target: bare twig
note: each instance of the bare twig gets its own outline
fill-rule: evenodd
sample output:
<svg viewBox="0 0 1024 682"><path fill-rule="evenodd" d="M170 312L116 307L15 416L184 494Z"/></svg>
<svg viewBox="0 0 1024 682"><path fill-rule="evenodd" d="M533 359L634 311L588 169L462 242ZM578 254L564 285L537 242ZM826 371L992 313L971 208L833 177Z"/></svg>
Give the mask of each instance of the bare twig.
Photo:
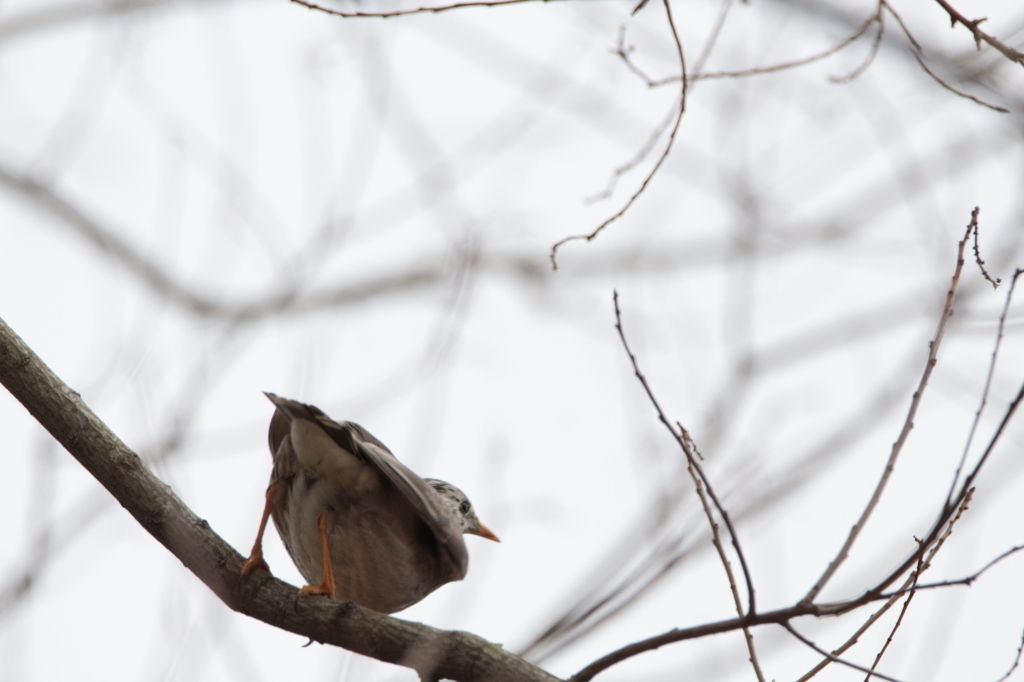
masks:
<svg viewBox="0 0 1024 682"><path fill-rule="evenodd" d="M1008 679L1019 666L1022 654L1024 650L1024 634L1022 634L1021 643L1017 650L1015 658L1013 663L1007 672L995 682L1003 682Z"/></svg>
<svg viewBox="0 0 1024 682"><path fill-rule="evenodd" d="M696 470L707 491L730 534L731 541L740 562L748 592L748 604L747 615L751 616L756 613L755 593L750 572L735 529L727 512L719 500L702 468L696 458L684 430L676 431L664 413L639 366L637 358L631 351L622 326L621 313L618 303L618 293L614 290L613 295L617 330L624 349L629 357L635 374L643 387L658 415L659 419L671 433L683 451L689 464Z"/></svg>
<svg viewBox="0 0 1024 682"><path fill-rule="evenodd" d="M921 574L924 561L923 554L918 561L918 567L911 575L911 583L902 607L895 623L889 633L886 640L874 659L869 671L865 678L865 682L869 682L870 679L888 648L893 641L895 635L902 623L911 602L916 594L916 587Z"/></svg>
<svg viewBox="0 0 1024 682"><path fill-rule="evenodd" d="M999 319L997 335L988 369L980 403L971 426L965 446L947 497L947 506L952 504L953 497L961 472L966 461L982 414L986 406L1001 343L1004 336L1006 320L1018 278L1024 271L1017 269L1012 277L1002 312Z"/></svg>
<svg viewBox="0 0 1024 682"><path fill-rule="evenodd" d="M958 579L940 581L932 583L917 584L913 589L918 592L922 591L938 589L954 586L970 586L985 573L993 567L1013 555L1024 550L1024 545L1018 545L1007 550L991 560L980 569L969 575ZM880 598L900 597L908 593L910 588L906 586L881 595ZM826 611L832 611L833 604L819 604L819 610Z"/></svg>
<svg viewBox="0 0 1024 682"><path fill-rule="evenodd" d="M981 257L979 243L979 229L977 224L980 207L975 207L972 213L971 221L974 225L974 241L973 248L975 256L975 260L985 279L992 285L995 290L1001 282L1001 278L997 278L993 279L985 268L985 262Z"/></svg>
<svg viewBox="0 0 1024 682"><path fill-rule="evenodd" d="M686 98L689 82L686 72L686 64L682 44L673 19L669 0L663 0L668 22L676 47L681 70L681 89L679 99L678 110L673 127L663 152L638 189L623 206L619 211L603 222L589 234L574 235L564 238L553 245L549 256L554 270L558 270L557 261L557 251L562 245L571 241L582 240L591 241L609 225L620 218L636 201L645 190L667 158L673 146L686 106Z"/></svg>
<svg viewBox="0 0 1024 682"><path fill-rule="evenodd" d="M387 12L345 12L325 7L306 0L290 0L294 3L310 9L345 18L388 18L426 13L439 13L451 10L479 7L492 7L533 2L551 2L555 0L483 0L455 3L432 7L421 7L412 9Z"/></svg>
<svg viewBox="0 0 1024 682"><path fill-rule="evenodd" d="M892 682L900 682L894 678L873 671L869 669L841 658L837 655L826 651L796 631L789 622L785 622L780 624L797 639L820 654L827 657L830 661L838 663L859 671L867 673L868 678L875 677Z"/></svg>
<svg viewBox="0 0 1024 682"><path fill-rule="evenodd" d="M916 593L922 574L929 568L934 557L951 534L953 528L962 515L968 509L974 490L972 487L961 504L957 514L948 526L946 531L926 558L923 552L918 561L917 567L909 578L909 583L907 595L898 617L881 649L878 653L871 667L871 671L874 671L888 648L901 624ZM870 679L870 675L865 678L865 682Z"/></svg>
<svg viewBox="0 0 1024 682"><path fill-rule="evenodd" d="M833 654L842 654L859 641L860 637L871 627L904 595L908 597L901 612L898 622L890 634L890 641L905 613L913 594L923 588L919 584L920 575L929 568L934 558L951 534L954 526L968 507L973 492L971 488L960 504L957 515L952 519L926 556L924 552L931 542L918 541L919 551L916 570L909 575L900 588L886 597L885 603L868 617L841 646L833 650ZM833 661L827 657L796 681L807 682ZM876 666L881 657L881 651L875 661Z"/></svg>
<svg viewBox="0 0 1024 682"><path fill-rule="evenodd" d="M841 549L812 588L808 592L803 601L809 603L813 601L846 559L854 543L876 507L884 491L900 453L913 427L913 423L924 391L937 361L937 354L945 333L946 327L953 311L953 303L964 263L964 250L975 224L971 223L959 245L955 270L935 336L929 345L929 352L924 371L912 399L910 407L899 436L893 446L888 460L877 485L869 501L857 522L855 523Z"/></svg>
<svg viewBox="0 0 1024 682"><path fill-rule="evenodd" d="M911 33L909 29L895 9L885 0L879 0L896 20L906 36L911 46L913 54L921 67L938 83L943 87L957 95L975 102L986 107L1002 113L1009 113L1008 109L986 102L975 96L959 90L948 83L933 71L926 63L924 59L923 49Z"/></svg>
<svg viewBox="0 0 1024 682"><path fill-rule="evenodd" d="M1020 405L1024 400L1024 383L1022 383L1018 393L1008 406L1001 421L980 458L966 478L954 500L955 506L945 505L931 530L926 536L922 547L928 547L940 534L953 513L971 493L974 481L988 460ZM891 572L888 576L877 583L875 587L864 593L861 598L867 597L872 600L914 565L923 549L918 550ZM841 605L838 610L833 611L834 615L839 615L849 609Z"/></svg>
<svg viewBox="0 0 1024 682"><path fill-rule="evenodd" d="M687 469L692 479L712 532L712 540L727 576L737 613L740 617L744 616L742 601L739 594L732 568L721 541L718 525L715 521L713 512L709 504L700 479L688 460ZM764 682L765 678L759 664L752 634L749 627L743 627L742 630L750 656L750 660L759 682ZM687 431L677 421L677 425L685 439L689 440ZM691 439L692 448L695 453L700 454Z"/></svg>
<svg viewBox="0 0 1024 682"><path fill-rule="evenodd" d="M985 18L969 20L955 9L945 0L936 0L936 2L946 10L951 20L951 27L955 27L957 23L964 25L974 36L976 47L980 51L982 42L989 44L1013 62L1024 65L1024 52L1013 49L992 36L980 30L979 25L987 19Z"/></svg>
<svg viewBox="0 0 1024 682"><path fill-rule="evenodd" d="M587 682L599 673L624 660L678 641L685 641L759 625L772 624L782 625L802 616L831 616L840 615L870 603L885 600L896 601L910 590L902 589L890 593L882 594L874 592L865 593L855 599L827 604L800 604L772 611L760 612L756 614L687 628L677 628L625 646L606 655L590 664L570 678L568 682ZM967 586L995 564L1018 551L1024 550L1024 545L1005 552L974 574L956 581L916 586L917 591L957 585ZM806 676L800 679L810 679Z"/></svg>

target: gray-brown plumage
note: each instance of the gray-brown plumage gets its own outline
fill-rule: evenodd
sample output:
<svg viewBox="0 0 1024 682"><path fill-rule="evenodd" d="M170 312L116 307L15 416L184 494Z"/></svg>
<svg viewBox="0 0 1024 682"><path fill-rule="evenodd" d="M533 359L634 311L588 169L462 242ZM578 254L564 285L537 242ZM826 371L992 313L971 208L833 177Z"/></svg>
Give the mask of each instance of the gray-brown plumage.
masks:
<svg viewBox="0 0 1024 682"><path fill-rule="evenodd" d="M443 584L464 578L468 567L468 555L462 535L467 532L497 541L493 533L479 522L466 496L455 486L433 479L422 479L397 460L387 447L355 422L335 422L316 407L266 393L276 407L269 429L269 443L274 462L264 515L253 551L242 572L247 575L256 565L266 568L261 547L267 516L271 516L289 554L309 585L303 588L301 595L320 594L341 600L349 600L384 613L393 613L416 603ZM329 547L330 563L324 562L325 547Z"/></svg>

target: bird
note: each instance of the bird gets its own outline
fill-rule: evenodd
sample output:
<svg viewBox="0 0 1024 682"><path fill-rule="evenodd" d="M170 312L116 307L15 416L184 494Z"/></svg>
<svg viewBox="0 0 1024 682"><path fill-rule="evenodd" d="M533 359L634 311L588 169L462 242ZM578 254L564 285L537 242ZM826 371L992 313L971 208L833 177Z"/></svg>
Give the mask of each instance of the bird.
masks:
<svg viewBox="0 0 1024 682"><path fill-rule="evenodd" d="M498 537L479 520L467 496L455 486L440 480L420 477L400 462L382 442L353 421L336 422L315 406L265 393L275 407L268 434L273 466L263 514L252 552L242 568L243 578L259 567L269 571L261 547L269 516L294 563L308 584L301 589L299 598L315 595L356 603L387 615L407 608L446 583L464 579L468 568L468 552L462 535L471 534L499 542Z"/></svg>

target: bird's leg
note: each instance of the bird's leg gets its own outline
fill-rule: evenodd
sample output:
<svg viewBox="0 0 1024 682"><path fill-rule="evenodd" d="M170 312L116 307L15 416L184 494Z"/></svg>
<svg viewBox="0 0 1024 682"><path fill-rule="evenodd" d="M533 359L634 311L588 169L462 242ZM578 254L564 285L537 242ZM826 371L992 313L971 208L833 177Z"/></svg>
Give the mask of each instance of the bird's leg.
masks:
<svg viewBox="0 0 1024 682"><path fill-rule="evenodd" d="M307 585L302 588L299 595L299 598L310 595L323 595L333 600L336 598L336 591L329 545L329 538L327 530L327 512L323 511L319 520L319 528L321 536L324 567L324 579L322 583L318 585Z"/></svg>
<svg viewBox="0 0 1024 682"><path fill-rule="evenodd" d="M243 566L242 571L242 576L246 576L254 569L259 567L269 571L269 567L263 557L262 545L262 541L266 526L278 496L282 481L278 480L272 483L268 488L266 494L266 501L264 510L255 542L250 555L248 559Z"/></svg>

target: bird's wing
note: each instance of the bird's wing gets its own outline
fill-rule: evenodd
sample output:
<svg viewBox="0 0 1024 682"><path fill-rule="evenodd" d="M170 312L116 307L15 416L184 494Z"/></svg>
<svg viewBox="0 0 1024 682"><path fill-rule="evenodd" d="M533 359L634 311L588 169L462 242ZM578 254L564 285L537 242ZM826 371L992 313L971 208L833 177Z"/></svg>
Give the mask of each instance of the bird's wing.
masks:
<svg viewBox="0 0 1024 682"><path fill-rule="evenodd" d="M360 459L370 463L400 492L433 533L439 544L452 560L460 579L465 576L468 566L468 555L459 523L443 506L438 493L426 482L398 460L384 444L359 425L351 422L335 422L317 407L267 393L268 398L279 408L271 422L270 437L272 450L276 432L280 443L288 444L287 434L291 419L302 419L310 421L318 426L338 445ZM275 421L280 415L286 423L275 430ZM294 461L297 469L299 463L293 455L281 459ZM279 458L275 456L275 470Z"/></svg>
<svg viewBox="0 0 1024 682"><path fill-rule="evenodd" d="M271 479L271 483L276 481L293 477L299 471L299 462L290 440L290 417L280 410L276 410L271 420L268 434L269 446L274 462Z"/></svg>

